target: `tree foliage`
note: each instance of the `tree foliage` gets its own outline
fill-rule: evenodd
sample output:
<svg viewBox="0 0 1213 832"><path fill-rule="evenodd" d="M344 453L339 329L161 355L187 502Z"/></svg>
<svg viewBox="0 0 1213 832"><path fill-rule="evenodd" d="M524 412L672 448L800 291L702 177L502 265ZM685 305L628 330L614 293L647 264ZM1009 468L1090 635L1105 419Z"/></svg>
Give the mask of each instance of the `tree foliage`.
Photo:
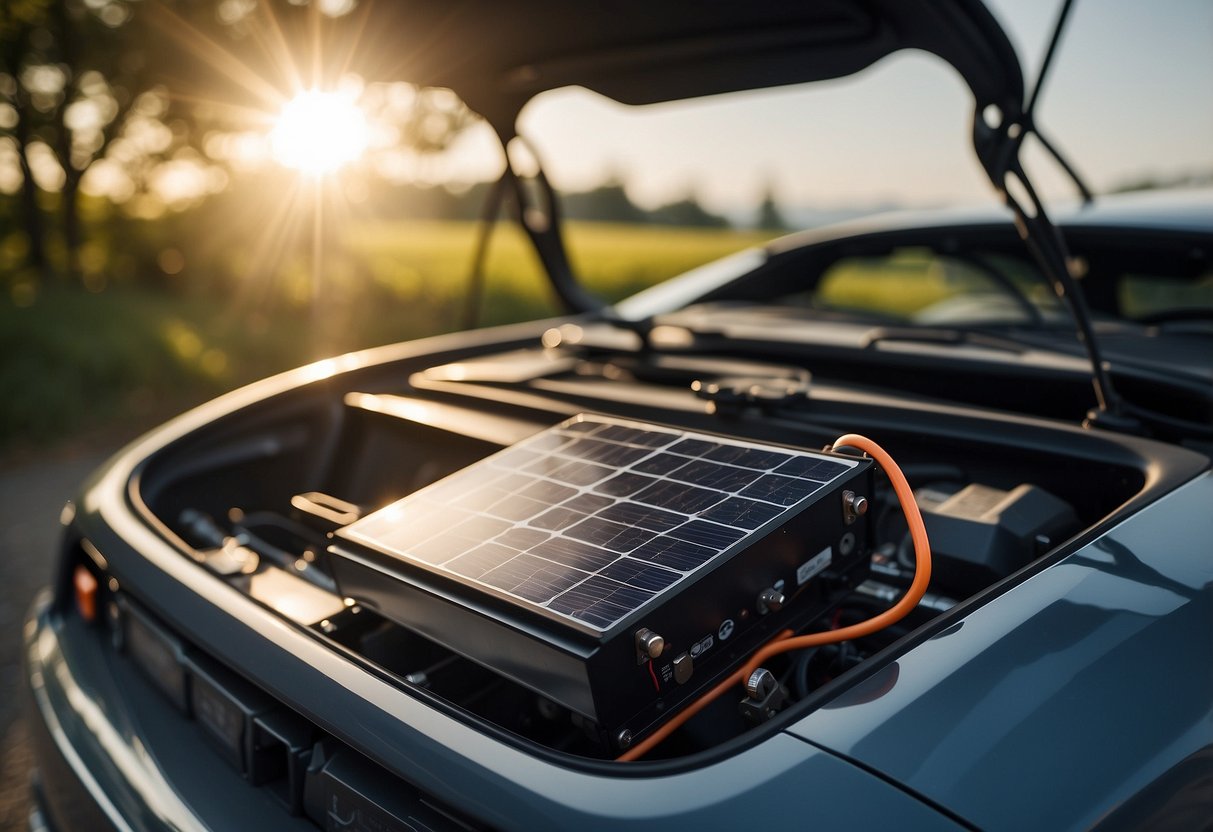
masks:
<svg viewBox="0 0 1213 832"><path fill-rule="evenodd" d="M124 0L84 3L77 0L17 0L4 8L0 37L3 41L0 84L9 115L5 124L21 163L27 231L33 264L44 271L47 263L35 188L39 186L58 191L62 233L70 272L78 274L81 237L79 206L80 184L89 170L107 152L151 88L149 64L133 5Z"/></svg>
<svg viewBox="0 0 1213 832"><path fill-rule="evenodd" d="M300 87L325 84L335 78L346 52L333 46L358 26L351 18L356 2L280 0L0 0L0 163L16 169L20 180L20 205L27 266L44 280L58 270L77 280L86 276L80 258L86 239L80 197L85 190L121 204L130 215L148 217L163 211L174 183L193 182L193 196L206 196L228 183L222 169L231 161L208 153L207 140L227 130L249 130L251 121L265 123ZM421 154L442 151L474 118L448 91L416 90L383 103L378 117L391 123L400 143ZM316 59L317 44L328 49L332 66L322 66ZM311 76L303 69L319 67Z"/></svg>
<svg viewBox="0 0 1213 832"><path fill-rule="evenodd" d="M778 206L772 188L768 186L760 206L755 227L760 230L783 231L789 227Z"/></svg>

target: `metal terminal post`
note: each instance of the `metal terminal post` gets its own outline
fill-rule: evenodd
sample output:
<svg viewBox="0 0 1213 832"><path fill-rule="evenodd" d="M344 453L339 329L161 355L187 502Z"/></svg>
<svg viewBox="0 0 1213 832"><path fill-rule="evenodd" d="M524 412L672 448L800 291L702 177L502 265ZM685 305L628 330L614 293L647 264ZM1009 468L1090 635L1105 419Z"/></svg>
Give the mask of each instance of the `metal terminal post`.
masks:
<svg viewBox="0 0 1213 832"><path fill-rule="evenodd" d="M770 612L776 612L782 609L786 602L786 596L778 589L772 587L763 590L758 596L757 607L759 613L764 615Z"/></svg>
<svg viewBox="0 0 1213 832"><path fill-rule="evenodd" d="M869 508L869 502L866 497L849 490L845 490L842 495L843 499L844 519L847 525L852 524L861 517L866 514Z"/></svg>
<svg viewBox="0 0 1213 832"><path fill-rule="evenodd" d="M739 706L740 711L747 720L758 723L767 721L774 717L787 701L787 690L781 686L774 674L764 668L757 668L746 681L747 698L743 699Z"/></svg>
<svg viewBox="0 0 1213 832"><path fill-rule="evenodd" d="M642 628L635 633L635 640L637 652L637 663L642 664L650 660L659 658L664 650L665 642L663 637L647 628Z"/></svg>

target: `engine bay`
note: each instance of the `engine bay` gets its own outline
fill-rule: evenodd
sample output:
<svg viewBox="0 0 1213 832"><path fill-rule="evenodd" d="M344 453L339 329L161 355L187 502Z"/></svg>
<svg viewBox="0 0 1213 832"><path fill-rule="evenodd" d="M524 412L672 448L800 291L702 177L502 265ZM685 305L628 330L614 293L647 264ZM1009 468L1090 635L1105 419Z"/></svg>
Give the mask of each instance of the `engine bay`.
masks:
<svg viewBox="0 0 1213 832"><path fill-rule="evenodd" d="M774 523L765 540L783 542L767 560L731 548L699 576L676 575L660 563L646 572L634 568L642 557L616 552L644 581L668 571L679 602L637 609L586 633L586 619L554 627L552 616L467 577L369 555L368 537L348 533L376 513L431 495L430 509L468 500L467 471L482 470L497 458L498 474L518 477L504 461L540 436L572 441L576 426L605 424L715 438L721 448L750 448L804 458L824 458L819 451L850 430L875 438L900 465L920 510L932 548L930 584L904 619L854 639L773 655L750 690L740 686L705 704L644 757L646 760L718 752L828 701L963 613L1050 564L1103 526L1187 477L1194 454L1157 443L819 381L797 368L725 361L672 362L663 356L629 355L622 362L529 340L507 347L380 364L291 389L189 434L148 459L130 493L145 519L201 566L351 659L490 733L566 760L615 760L632 742L675 722L677 714L706 690L733 677L758 647L774 638L844 629L891 610L908 591L917 572L910 529L889 479L862 455L848 451L840 459L866 470L862 478L823 489L812 523ZM544 510L594 495L598 480L550 495ZM646 450L607 472L618 477L649 457ZM657 532L613 514L649 542ZM488 543L488 538L463 541L458 557ZM598 494L623 506L639 502L627 494ZM500 481L499 486L516 496L529 483ZM600 508L572 507L580 524ZM429 517L438 540L451 523ZM576 540L553 528L537 529L568 542ZM423 515L387 528L427 523ZM531 521L511 518L515 535ZM676 491L696 488L684 476ZM549 490L562 483L543 473Z"/></svg>

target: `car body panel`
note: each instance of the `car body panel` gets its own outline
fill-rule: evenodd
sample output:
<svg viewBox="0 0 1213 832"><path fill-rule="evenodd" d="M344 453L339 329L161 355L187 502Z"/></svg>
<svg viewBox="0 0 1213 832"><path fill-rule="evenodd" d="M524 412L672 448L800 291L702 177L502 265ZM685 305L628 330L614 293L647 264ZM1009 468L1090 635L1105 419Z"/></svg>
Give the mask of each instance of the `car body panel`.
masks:
<svg viewBox="0 0 1213 832"><path fill-rule="evenodd" d="M499 828L611 828L625 822L641 828L688 822L710 828L717 818L775 817L792 824L803 820L803 810L780 803L779 795L793 793L812 803L833 826L852 825L859 811L872 811L869 822L925 811L918 826L947 825L973 811L962 795L893 765L887 773L878 748L869 761L864 732L878 722L865 714L856 725L834 720L835 702L803 720L792 733L774 734L730 758L672 773L618 772L619 776L530 753L439 709L324 645L197 566L141 519L130 500L142 464L149 456L234 411L301 386L326 384L339 371L356 373L396 361L400 374L479 351L497 351L533 341L546 326L543 322L378 349L306 367L257 384L187 413L126 449L86 484L73 525L100 551L115 579L202 649L217 657L319 726L431 794ZM1032 632L1037 609L1014 588L967 615L950 633L917 647L892 666L906 676L922 662L922 676L940 681L979 672L984 664L965 665L984 648L997 652L1001 630L969 623L991 621L1012 632ZM1206 475L1184 490L1149 505L1101 539L1139 546L1136 535L1159 540L1190 523L1190 547L1208 538L1210 520L1190 505L1213 493L1213 478ZM1085 569L1098 577L1099 541L1027 581L1026 586L1050 586L1059 605L1075 584L1066 577ZM1143 786L1157 773L1147 767L1193 749L1191 741L1171 751L1171 737L1145 732L1138 738ZM30 641L44 655L82 656L78 649L56 643L73 635L43 614ZM987 776L996 780L1003 736L992 726L989 734L974 733L968 752L975 760L988 759ZM1100 675L1111 645L1083 638L1071 648ZM1122 592L1158 595L1150 571L1126 574L1116 586ZM32 669L46 686L49 673L60 680L83 665L74 660ZM1143 554L1156 569L1169 570L1167 558L1185 553L1161 549ZM97 743L96 734L76 718L71 744ZM863 686L837 700L860 710ZM959 633L974 641L965 650L951 649ZM107 709L124 707L121 698L102 693ZM859 808L836 794L864 795ZM806 793L804 783L821 784L822 792ZM944 717L959 705L938 704ZM1005 809L1006 797L986 810ZM1208 613L1207 585L1200 602ZM72 711L71 697L58 697ZM896 758L899 745L884 750Z"/></svg>
<svg viewBox="0 0 1213 832"><path fill-rule="evenodd" d="M984 829L1074 829L1091 827L1134 795L1176 770L1186 773L1174 791L1213 777L1213 554L1213 475L1203 474L1068 557L1006 592L790 728L791 732L902 782Z"/></svg>
<svg viewBox="0 0 1213 832"><path fill-rule="evenodd" d="M718 2L655 5L637 0L620 0L607 4L570 4L554 0L510 0L489 4L460 0L398 0L377 4L366 12L375 26L362 38L363 51L394 56L387 73L395 79L451 88L499 128L509 130L520 105L541 91L572 85L583 86L632 105L827 79L852 74L899 49L919 49L934 53L952 65L973 90L980 107L994 103L1008 113L1018 113L1024 94L1022 72L1015 52L1001 26L979 0L824 0L809 4L767 0L742 5Z"/></svg>
<svg viewBox="0 0 1213 832"><path fill-rule="evenodd" d="M472 811L502 829L617 829L722 828L738 826L756 818L797 828L810 811L815 823L834 828L856 824L868 828L900 822L917 829L946 831L964 828L914 796L819 748L783 733L719 765L666 777L606 778L559 768L505 749L475 765L467 752L476 740L439 731L445 742L427 747L399 714L380 710L372 726L385 731L408 761L404 770L439 778L444 793L462 810ZM136 830L269 829L315 829L307 820L288 817L264 790L250 788L131 666L114 652L96 650L96 634L77 620L55 616L44 600L27 624L26 665L36 710L56 751L39 754L45 762L55 752L67 760L67 768L43 766L43 789L52 810L47 813L66 829L83 816L85 796L100 808L112 828ZM369 715L353 694L340 700L351 723ZM835 794L864 794L861 804L824 799ZM68 794L73 776L80 784L65 807L55 796ZM807 788L820 795L807 810L803 800Z"/></svg>
<svg viewBox="0 0 1213 832"><path fill-rule="evenodd" d="M677 309L706 296L761 265L767 258L810 246L861 237L938 230L961 232L978 229L1001 230L1014 235L1013 216L1009 209L990 203L945 209L890 211L831 224L781 237L761 247L747 250L675 277L622 301L617 307L625 318L636 320ZM1101 197L1095 204L1059 203L1050 213L1061 230L1087 228L1121 232L1193 235L1213 245L1213 187L1160 192L1123 194Z"/></svg>
<svg viewBox="0 0 1213 832"><path fill-rule="evenodd" d="M196 830L246 827L309 830L312 825L287 817L265 791L250 789L212 750L182 730L182 719L142 678L132 678L131 667L113 651L95 649L96 634L77 619L51 618L48 614L49 597L35 604L36 615L26 630L26 666L32 697L44 728L42 760L55 753L81 782L85 792L112 828L136 830ZM43 767L41 786L51 822L64 829L95 828L99 815L81 816L83 794L69 802L59 798L68 775ZM205 824L193 807L207 806ZM65 804L72 813L63 817Z"/></svg>

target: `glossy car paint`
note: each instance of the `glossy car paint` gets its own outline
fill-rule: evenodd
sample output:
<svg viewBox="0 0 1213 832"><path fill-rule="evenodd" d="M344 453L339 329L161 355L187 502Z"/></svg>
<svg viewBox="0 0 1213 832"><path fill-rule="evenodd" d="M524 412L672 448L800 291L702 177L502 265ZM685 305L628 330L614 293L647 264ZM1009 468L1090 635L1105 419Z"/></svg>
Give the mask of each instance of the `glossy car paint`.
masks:
<svg viewBox="0 0 1213 832"><path fill-rule="evenodd" d="M1185 678L1184 696L1204 698L1177 717L1132 719L1131 703L1163 707L1166 688L1131 662L1174 660L1190 675L1208 667L1209 577L1206 558L1191 568L1192 543L1209 540L1209 517L1191 520L1213 491L1208 473L1001 595L972 606L952 627L908 651L797 724L710 763L677 767L585 766L526 751L433 707L305 634L189 561L133 510L140 467L151 453L268 396L389 358L430 366L495 338L534 341L544 324L502 332L465 335L324 362L241 391L182 417L124 452L86 486L72 532L86 536L105 557L110 574L189 638L328 731L410 782L491 825L507 829L721 828L784 827L944 829L960 825L1078 827L1109 816L1127 796L1164 778L1208 745L1208 689ZM44 731L44 786L54 817L68 826L64 806L77 780L113 826L132 829L285 828L287 817L262 814L264 796L219 771L218 760L117 656L97 649L98 632L42 603L27 626L27 676ZM609 60L622 35L651 43L655 35L612 7L591 16L565 3L522 3L536 21L521 17L510 4L493 7L501 25L486 25L482 5L457 4L484 47L447 51L409 25L374 27L399 50L401 30L435 56L462 55L449 76L432 67L430 80L471 83L466 98L507 136L518 108L538 89L591 79L612 63L545 61L550 44ZM980 3L967 0L947 4L880 0L862 5L902 25L875 27L858 55L850 35L808 76L798 42L787 74L773 74L770 84L846 74L901 46L925 47L950 61L977 95L977 110L996 102L1013 122L1023 100L1022 77L1011 45ZM677 80L670 98L728 90L739 75L719 55L706 54L694 73L675 60L681 48L659 49L649 63ZM1069 753L1022 786L1015 775L1039 764L1073 722L1076 738L1097 744ZM451 3L399 3L387 8L430 15L456 38ZM644 73L614 90L625 100L653 100L654 80ZM999 149L1001 134L975 123L975 143L984 163ZM1118 750L1107 739L1123 723L1134 726L1133 742L1115 765L1102 759ZM684 31L685 12L632 4L637 10ZM1175 534L1189 522L1193 539L1179 548L1184 565L1173 564ZM1082 710L1112 695L1114 722ZM498 103L503 72L514 79L512 100ZM539 55L514 54L541 31ZM1092 768L1066 810L1067 780L1086 777ZM720 6L714 13L750 17L750 9ZM792 6L795 11L816 16L818 6ZM1175 657L1176 644L1191 647L1191 656ZM767 49L755 49L761 62L778 55ZM486 86L492 101L474 94Z"/></svg>
<svg viewBox="0 0 1213 832"><path fill-rule="evenodd" d="M767 256L843 239L932 230L979 229L1010 229L1012 212L999 206L986 205L944 209L896 211L842 222L778 238L762 248L749 249L668 280L621 302L618 306L624 317L637 320L674 310L695 302L763 263ZM1063 230L1105 229L1113 233L1142 237L1190 236L1213 243L1213 187L1188 190L1111 195L1091 205L1062 203L1053 209L1054 220Z"/></svg>
<svg viewBox="0 0 1213 832"><path fill-rule="evenodd" d="M1054 566L1016 586L795 725L790 732L892 778L985 829L1081 829L1106 820L1117 826L1151 825L1165 818L1171 829L1202 828L1211 821L1198 803L1185 812L1182 799L1208 789L1213 775L1213 507L1213 475L1205 474L1135 515ZM1167 793L1133 803L1134 796L1166 778Z"/></svg>
<svg viewBox="0 0 1213 832"><path fill-rule="evenodd" d="M1062 561L991 601L799 724L714 764L656 776L638 766L609 775L530 754L439 711L329 649L194 565L137 517L128 490L148 454L241 407L386 361L402 361L401 373L487 348L531 343L547 325L540 323L391 347L312 365L253 386L186 414L122 452L85 487L74 524L105 556L112 574L191 639L329 731L426 791L501 829L667 827L671 824L715 828L754 818L798 825L810 817L826 826L867 826L915 817L915 828L947 827L959 818L984 827L1025 820L1013 811L1045 812L1053 828L1082 827L1176 765L1209 740L1207 671L1211 612L1209 559L1200 546L1211 537L1213 481L1209 474L1144 509ZM211 751L170 726L181 718L165 706L162 727L151 706L116 695L128 685L111 662L88 657L95 636L43 607L30 622L27 639L28 678L51 737L81 779L132 829L190 828L190 819L217 828L209 798L222 793L230 806L264 799L233 777L232 790L202 791L176 782L188 773L171 765L177 746L203 760ZM1046 742L1071 715L1061 706L1089 707L1134 673L1158 690L1141 701L1131 752L1120 755L1115 779L1090 782L1080 797L1019 801L1007 772L1036 772L1051 753L1062 772L1099 762L1115 747L1116 724L1091 715L1080 736L1091 745L1064 758ZM1139 656L1172 663L1206 710L1182 718L1184 733L1162 715L1170 690L1154 664L1143 670L1125 662ZM1131 695L1112 712L1123 720L1137 700ZM1112 555L1128 548L1146 567ZM1028 724L1037 712L1045 719L1038 728Z"/></svg>

